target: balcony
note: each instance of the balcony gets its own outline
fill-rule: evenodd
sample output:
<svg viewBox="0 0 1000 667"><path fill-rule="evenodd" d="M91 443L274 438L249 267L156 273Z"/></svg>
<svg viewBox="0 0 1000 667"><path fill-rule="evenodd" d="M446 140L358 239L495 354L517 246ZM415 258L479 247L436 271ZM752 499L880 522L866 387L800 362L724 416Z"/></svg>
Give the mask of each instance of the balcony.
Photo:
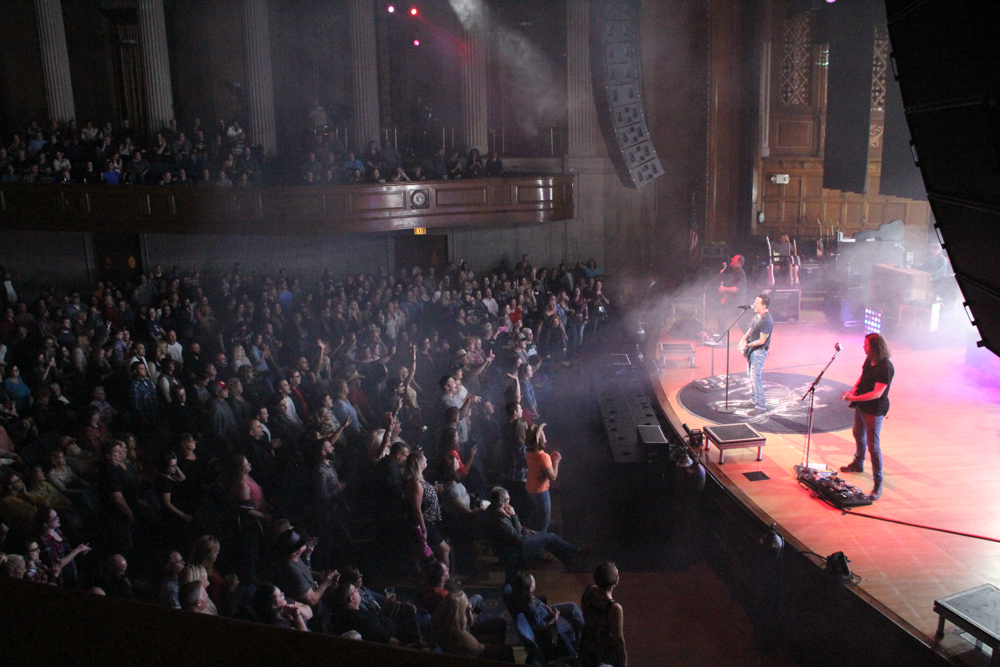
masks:
<svg viewBox="0 0 1000 667"><path fill-rule="evenodd" d="M239 188L165 186L49 185L0 184L0 229L186 234L329 234L391 231L424 228L537 223L566 220L574 218L573 176L557 174L508 178L338 186Z"/></svg>

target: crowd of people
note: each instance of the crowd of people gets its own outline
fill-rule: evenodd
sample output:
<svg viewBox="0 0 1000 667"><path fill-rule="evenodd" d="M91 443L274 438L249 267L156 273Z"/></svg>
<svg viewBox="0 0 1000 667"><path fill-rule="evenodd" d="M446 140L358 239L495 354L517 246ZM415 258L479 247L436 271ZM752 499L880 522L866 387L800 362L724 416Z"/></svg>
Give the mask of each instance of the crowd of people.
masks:
<svg viewBox="0 0 1000 667"><path fill-rule="evenodd" d="M10 576L129 598L150 599L175 608L384 642L433 647L463 655L506 656L503 626L477 618L476 600L465 597L452 575L477 576L476 543L489 545L512 589L512 616L522 612L537 636L554 632L551 644L591 665L602 650L624 658L619 608L610 596L618 572L602 564L580 611L536 604L526 572L546 551L577 572L582 549L550 531L550 483L558 478L561 455L549 451L543 418L554 374L600 336L610 306L596 262L536 270L525 254L517 265L478 275L465 263L336 277L329 269L310 287L283 270L272 276L248 276L238 263L217 279L158 265L131 284L98 283L82 293L45 286L29 300L9 272L1 268L0 384L0 571ZM378 561L407 581L423 580L419 605L369 590L358 570L358 537L377 545Z"/></svg>
<svg viewBox="0 0 1000 667"><path fill-rule="evenodd" d="M345 149L342 143L325 135L317 135L316 145L312 147L302 168L302 185L323 185L448 180L483 178L502 178L505 174L502 160L496 150L490 151L485 161L477 148L470 149L463 161L458 150L447 152L444 147L438 147L428 165L413 155L407 161L393 142L386 140L380 149L376 141L370 141L361 155Z"/></svg>
<svg viewBox="0 0 1000 667"><path fill-rule="evenodd" d="M302 185L325 185L400 182L505 176L503 161L494 149L484 160L474 147L463 159L456 149L447 154L443 146L425 160L411 154L407 159L388 139L381 148L376 141L370 141L365 149L355 153L327 131L317 132L308 145L309 151L299 174L285 174L287 166L265 164L263 153L241 126L238 119L220 120L208 127L196 116L190 126L180 127L174 119L147 142L126 119L116 128L110 121L98 127L89 121L81 128L72 120L64 125L54 121L46 128L35 122L0 145L0 183L146 185L218 187L255 187L263 184L265 168L278 171L283 181L295 177Z"/></svg>
<svg viewBox="0 0 1000 667"><path fill-rule="evenodd" d="M23 133L17 133L0 146L0 183L62 184L155 185L246 187L262 184L264 168L263 155L235 118L228 122L221 118L213 125L204 125L197 116L189 127L180 127L175 119L148 141L125 119L116 128L110 121L98 126L88 121L80 128L73 119L64 125L54 121L46 128L32 121Z"/></svg>

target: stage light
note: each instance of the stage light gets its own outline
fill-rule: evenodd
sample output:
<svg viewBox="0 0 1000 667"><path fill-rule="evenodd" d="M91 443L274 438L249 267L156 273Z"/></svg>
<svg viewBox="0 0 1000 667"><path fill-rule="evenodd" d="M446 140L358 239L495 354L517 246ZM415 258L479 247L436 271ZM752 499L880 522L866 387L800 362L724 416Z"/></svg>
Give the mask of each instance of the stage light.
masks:
<svg viewBox="0 0 1000 667"><path fill-rule="evenodd" d="M414 46L418 46L420 45L420 41L418 40L414 40L413 43Z"/></svg>
<svg viewBox="0 0 1000 667"><path fill-rule="evenodd" d="M416 16L418 13L418 11L416 7L412 7L411 6L410 11L411 16Z"/></svg>
<svg viewBox="0 0 1000 667"><path fill-rule="evenodd" d="M395 8L393 5L389 5L386 10L390 13L394 13L395 12Z"/></svg>
<svg viewBox="0 0 1000 667"><path fill-rule="evenodd" d="M883 312L866 308L864 322L866 334L875 333L881 333L882 319L882 313Z"/></svg>

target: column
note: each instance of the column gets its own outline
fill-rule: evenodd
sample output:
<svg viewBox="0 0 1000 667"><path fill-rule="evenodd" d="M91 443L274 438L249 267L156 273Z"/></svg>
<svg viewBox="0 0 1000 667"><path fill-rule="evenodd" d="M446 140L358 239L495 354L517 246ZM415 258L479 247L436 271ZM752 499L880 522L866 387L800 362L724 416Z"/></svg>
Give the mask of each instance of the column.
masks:
<svg viewBox="0 0 1000 667"><path fill-rule="evenodd" d="M594 257L602 266L605 262L604 224L606 201L605 174L613 173L599 125L592 86L589 42L590 26L590 2L586 0L567 0L567 81L568 151L565 161L565 171L575 174L575 222L566 224L564 256Z"/></svg>
<svg viewBox="0 0 1000 667"><path fill-rule="evenodd" d="M39 36L49 119L61 122L66 122L75 118L75 109L61 0L35 0L35 7Z"/></svg>
<svg viewBox="0 0 1000 667"><path fill-rule="evenodd" d="M369 141L379 139L380 129L378 87L378 76L374 4L372 0L350 0L349 11L349 29L353 66L353 85L352 94L354 126L348 136L348 143L354 142L356 150L363 150Z"/></svg>
<svg viewBox="0 0 1000 667"><path fill-rule="evenodd" d="M174 118L173 100L163 0L137 0L137 10L142 57L147 109L146 130L153 135Z"/></svg>
<svg viewBox="0 0 1000 667"><path fill-rule="evenodd" d="M487 28L487 19L484 11L471 17L465 24L464 37L464 49L462 67L462 89L461 100L466 149L477 148L484 157L488 150Z"/></svg>
<svg viewBox="0 0 1000 667"><path fill-rule="evenodd" d="M272 69L267 0L243 0L243 16L247 103L249 114L249 123L248 127L251 141L260 144L267 156L275 156L277 148Z"/></svg>
<svg viewBox="0 0 1000 667"><path fill-rule="evenodd" d="M601 148L601 136L594 99L591 72L589 41L589 0L567 0L567 42L568 88L567 93L568 115L568 156L573 157L582 157L600 155L606 153Z"/></svg>

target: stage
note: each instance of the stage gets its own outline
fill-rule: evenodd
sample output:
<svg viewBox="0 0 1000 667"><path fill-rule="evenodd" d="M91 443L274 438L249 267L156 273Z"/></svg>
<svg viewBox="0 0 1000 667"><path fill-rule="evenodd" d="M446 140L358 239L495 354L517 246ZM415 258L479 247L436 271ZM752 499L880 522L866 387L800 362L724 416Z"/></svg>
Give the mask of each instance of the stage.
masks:
<svg viewBox="0 0 1000 667"><path fill-rule="evenodd" d="M875 516L1000 540L1000 484L997 477L1000 470L1000 380L965 363L966 347L929 336L912 346L887 333L896 373L890 391L891 408L880 433L885 477L881 500L847 513L824 503L798 484L792 467L802 462L805 444L804 423L800 433L789 432L804 412L780 424L785 413L794 412L792 390L805 389L833 355L835 343L842 343L843 351L828 370L823 382L838 389L817 394L817 404L838 402L841 386L851 387L858 378L864 358L861 329L835 330L825 324L776 323L764 372L792 378L780 398L778 423L768 426L769 417L746 418L768 438L759 463L756 449L728 449L724 464L718 465L719 451L712 447L706 461L710 473L741 494L808 550L825 557L842 550L850 560L850 568L860 579L855 587L932 644L939 619L932 609L935 599L984 584L1000 582L1000 543L865 518ZM738 415L721 415L712 421L691 412L691 382L710 375L711 347L698 347L694 369L668 359L659 373L657 393L669 418L698 429L713 423L733 423ZM855 447L850 427L835 413L841 406L828 405L834 430L813 432L811 459L836 469L851 462ZM941 646L955 653L969 653L971 648L949 623ZM869 460L863 474L840 474L867 493L873 487ZM733 375L745 380L745 363L733 340L730 363ZM725 372L725 348L716 349L715 373ZM748 400L745 387L731 385L733 394L737 404ZM751 481L744 474L760 471L770 479ZM719 398L715 396L700 401L706 405ZM778 397L768 396L769 409Z"/></svg>

